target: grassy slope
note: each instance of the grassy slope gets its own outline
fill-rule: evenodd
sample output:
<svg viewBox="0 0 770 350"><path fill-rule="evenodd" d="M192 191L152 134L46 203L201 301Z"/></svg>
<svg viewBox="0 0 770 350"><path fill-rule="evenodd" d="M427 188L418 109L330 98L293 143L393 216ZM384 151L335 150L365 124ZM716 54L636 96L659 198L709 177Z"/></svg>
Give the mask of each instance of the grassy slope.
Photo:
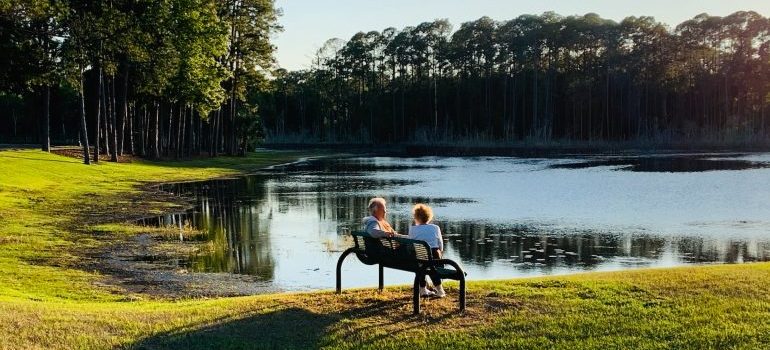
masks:
<svg viewBox="0 0 770 350"><path fill-rule="evenodd" d="M124 210L139 205L128 200L142 182L213 177L286 160L297 155L281 153L256 154L245 158L166 163L102 164L85 168L76 160L34 151L0 151L0 348L230 348L297 348L320 347L347 349L370 348L428 348L552 348L575 349L638 348L656 349L673 348L740 348L747 349L770 348L770 264L733 265L594 274L509 281L472 282L469 286L469 310L464 314L455 313L454 298L428 302L421 316L410 316L410 293L402 288L389 288L384 294L368 290L349 291L340 296L329 293L288 294L247 297L177 301L130 298L98 285L99 274L70 268L79 248L100 244L94 236L83 234L92 211L75 210L80 203L97 210ZM147 208L162 208L162 202Z"/></svg>

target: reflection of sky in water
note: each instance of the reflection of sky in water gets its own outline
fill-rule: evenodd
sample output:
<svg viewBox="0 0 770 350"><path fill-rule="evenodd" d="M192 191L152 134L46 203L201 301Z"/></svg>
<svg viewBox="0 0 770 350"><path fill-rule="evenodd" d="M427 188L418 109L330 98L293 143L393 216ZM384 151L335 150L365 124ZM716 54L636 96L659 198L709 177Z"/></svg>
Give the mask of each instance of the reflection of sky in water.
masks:
<svg viewBox="0 0 770 350"><path fill-rule="evenodd" d="M344 232L359 229L369 196L385 196L391 204L389 218L397 229L405 233L411 204L423 200L435 205L436 220L444 229L448 257L461 261L472 279L500 278L641 267L674 266L686 263L770 260L770 185L770 169L753 167L743 170L703 171L703 158L733 166L736 159L754 162L770 162L770 155L730 156L708 155L690 163L697 172L686 172L685 158L649 163L663 168L652 171L617 171L624 166L602 164L600 159L442 158L365 158L306 162L239 179L168 186L175 192L197 194L199 207L181 218L209 233L205 239L211 241L209 253L190 258L194 271L223 271L256 275L286 289L333 288L336 258L350 243ZM377 283L376 269L351 259L344 265L344 286L369 286ZM410 275L390 270L386 274L386 283L410 283ZM559 165L596 162L590 166L560 168ZM179 220L179 216L161 218L166 223Z"/></svg>

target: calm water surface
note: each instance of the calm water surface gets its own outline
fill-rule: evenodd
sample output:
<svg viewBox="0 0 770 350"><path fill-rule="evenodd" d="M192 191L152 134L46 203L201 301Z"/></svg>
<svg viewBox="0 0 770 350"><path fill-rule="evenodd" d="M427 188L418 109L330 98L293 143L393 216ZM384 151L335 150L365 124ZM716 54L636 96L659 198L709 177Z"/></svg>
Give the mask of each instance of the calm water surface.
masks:
<svg viewBox="0 0 770 350"><path fill-rule="evenodd" d="M705 263L736 263L770 260L770 154L691 154L634 157L572 157L543 159L486 157L462 158L429 157L425 158L366 157L304 161L236 179L166 185L165 190L195 198L196 207L187 212L143 221L148 224L189 225L206 233L197 239L210 241L205 250L181 263L193 271L224 272L253 275L284 290L333 289L335 264L340 252L352 244L347 233L360 228L368 198L379 195L389 200L389 219L398 231L406 233L412 203L426 202L434 206L437 221L444 233L447 257L461 261L472 280ZM344 287L377 285L377 270L350 257L343 270ZM404 273L386 270L386 283L409 284L412 277Z"/></svg>

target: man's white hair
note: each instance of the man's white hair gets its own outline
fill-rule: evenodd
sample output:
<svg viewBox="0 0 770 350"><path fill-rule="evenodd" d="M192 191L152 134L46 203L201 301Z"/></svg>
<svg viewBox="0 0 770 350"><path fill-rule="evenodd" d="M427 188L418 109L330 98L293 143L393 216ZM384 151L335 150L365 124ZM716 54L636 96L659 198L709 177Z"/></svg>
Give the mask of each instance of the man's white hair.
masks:
<svg viewBox="0 0 770 350"><path fill-rule="evenodd" d="M375 205L379 205L385 208L386 204L386 200L380 197L376 197L369 200L368 207L368 208L371 214L372 213L375 207Z"/></svg>

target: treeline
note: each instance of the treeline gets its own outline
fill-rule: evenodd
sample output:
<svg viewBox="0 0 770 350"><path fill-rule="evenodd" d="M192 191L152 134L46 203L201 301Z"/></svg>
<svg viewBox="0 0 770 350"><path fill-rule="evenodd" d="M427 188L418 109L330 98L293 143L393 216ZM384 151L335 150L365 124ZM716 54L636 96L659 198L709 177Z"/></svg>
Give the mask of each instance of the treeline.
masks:
<svg viewBox="0 0 770 350"><path fill-rule="evenodd" d="M0 139L20 140L22 136L39 133L43 150L49 150L52 137L67 142L78 142L83 146L84 162L98 161L100 153L115 161L125 153L153 158L209 154L240 154L253 145L261 133L257 92L265 86L274 64L270 35L278 29L273 0L0 0Z"/></svg>
<svg viewBox="0 0 770 350"><path fill-rule="evenodd" d="M413 27L358 33L348 40L331 39L318 51L311 69L279 73L270 94L263 94L263 116L268 139L277 142L308 140L335 142L449 142L461 140L502 141L614 141L647 140L666 142L705 140L716 142L754 141L767 137L770 126L768 115L770 84L770 21L756 12L738 12L723 18L702 14L671 28L649 17L628 17L619 23L593 14L565 17L552 13L522 16L501 23L486 17L462 24L455 32L447 20L423 23Z"/></svg>

